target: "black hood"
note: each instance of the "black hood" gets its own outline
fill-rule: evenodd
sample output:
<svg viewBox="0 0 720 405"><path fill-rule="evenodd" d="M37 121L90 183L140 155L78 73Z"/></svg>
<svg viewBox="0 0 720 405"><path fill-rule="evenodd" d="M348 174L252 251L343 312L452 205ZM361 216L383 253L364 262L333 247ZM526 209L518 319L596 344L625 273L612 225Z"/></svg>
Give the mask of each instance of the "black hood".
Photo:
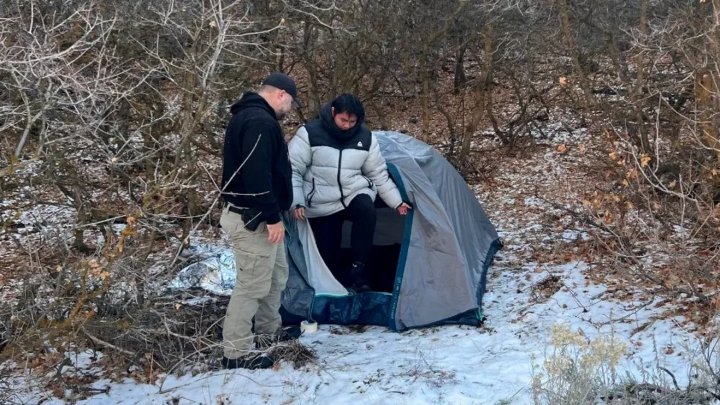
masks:
<svg viewBox="0 0 720 405"><path fill-rule="evenodd" d="M360 131L361 131L364 124L364 117L358 116L357 124L349 130L345 131L339 128L336 124L332 115L331 104L329 103L322 107L319 114L323 127L333 136L342 140L346 140L352 138Z"/></svg>
<svg viewBox="0 0 720 405"><path fill-rule="evenodd" d="M240 100L235 103L231 106L230 111L233 114L245 109L252 108L259 108L268 111L273 117L277 117L277 116L273 108L269 105L265 99L258 94L254 92L246 92L241 98Z"/></svg>

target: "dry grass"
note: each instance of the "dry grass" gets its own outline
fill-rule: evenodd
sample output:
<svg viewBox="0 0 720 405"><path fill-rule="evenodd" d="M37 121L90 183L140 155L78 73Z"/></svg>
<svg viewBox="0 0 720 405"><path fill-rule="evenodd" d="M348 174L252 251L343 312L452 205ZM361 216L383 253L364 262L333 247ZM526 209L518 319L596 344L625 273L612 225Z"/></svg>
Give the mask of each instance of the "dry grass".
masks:
<svg viewBox="0 0 720 405"><path fill-rule="evenodd" d="M534 400L536 404L568 405L575 404L601 403L619 405L661 404L665 405L708 404L720 399L720 382L718 378L720 355L716 342L714 346L705 345L704 354L694 366L694 370L689 386L683 390L679 387L674 376L666 368L659 369L668 375L644 375L645 380L639 382L633 377L618 374L616 367L626 351L626 344L613 336L596 338L591 340L563 325L558 325L553 330L551 336L551 347L541 367L535 370L533 381Z"/></svg>
<svg viewBox="0 0 720 405"><path fill-rule="evenodd" d="M269 349L269 353L276 361L283 361L292 364L296 369L304 367L315 363L317 359L317 353L311 348L304 345L298 341L289 341L291 342L277 344Z"/></svg>

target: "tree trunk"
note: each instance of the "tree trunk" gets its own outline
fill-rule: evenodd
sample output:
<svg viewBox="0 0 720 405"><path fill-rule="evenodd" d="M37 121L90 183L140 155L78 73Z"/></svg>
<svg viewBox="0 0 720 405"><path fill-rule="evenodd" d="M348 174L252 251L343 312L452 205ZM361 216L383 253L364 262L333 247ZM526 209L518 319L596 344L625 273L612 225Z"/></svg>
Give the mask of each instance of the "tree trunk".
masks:
<svg viewBox="0 0 720 405"><path fill-rule="evenodd" d="M637 73L635 85L632 90L631 94L631 98L634 109L634 116L637 126L637 133L633 135L636 143L644 153L652 153L652 147L649 138L648 132L645 126L645 122L643 110L643 88L646 81L645 71L647 63L645 57L641 55L636 58L636 69ZM640 19L639 23L641 35L646 36L648 31L647 14L649 4L649 0L640 0L641 4Z"/></svg>
<svg viewBox="0 0 720 405"><path fill-rule="evenodd" d="M421 131L425 137L429 135L430 122L431 94L431 86L430 82L431 78L431 71L428 63L427 60L422 72L421 95L420 94L421 110Z"/></svg>
<svg viewBox="0 0 720 405"><path fill-rule="evenodd" d="M580 60L580 52L574 38L571 27L570 22L567 0L558 0L557 3L559 5L560 19L563 35L569 52L571 57L572 63L584 96L582 99L583 108L587 111L591 107L593 98L588 79L587 74L584 69Z"/></svg>
<svg viewBox="0 0 720 405"><path fill-rule="evenodd" d="M468 42L464 42L458 49L456 55L455 67L454 78L454 94L458 94L460 88L467 80L465 73L464 66L464 57L468 46Z"/></svg>
<svg viewBox="0 0 720 405"><path fill-rule="evenodd" d="M483 116L491 113L492 107L492 87L494 64L493 65L494 44L493 29L492 25L488 24L485 26L483 56L484 62L483 73L476 85L474 96L473 109L470 122L462 138L461 148L457 157L457 161L460 165L465 166L469 155L473 138L481 123Z"/></svg>
<svg viewBox="0 0 720 405"><path fill-rule="evenodd" d="M718 131L713 118L718 110L718 100L717 93L718 89L716 77L710 69L702 69L696 73L695 86L695 96L697 105L699 126L701 133L704 146L714 150L718 159L720 159L720 141L718 138Z"/></svg>

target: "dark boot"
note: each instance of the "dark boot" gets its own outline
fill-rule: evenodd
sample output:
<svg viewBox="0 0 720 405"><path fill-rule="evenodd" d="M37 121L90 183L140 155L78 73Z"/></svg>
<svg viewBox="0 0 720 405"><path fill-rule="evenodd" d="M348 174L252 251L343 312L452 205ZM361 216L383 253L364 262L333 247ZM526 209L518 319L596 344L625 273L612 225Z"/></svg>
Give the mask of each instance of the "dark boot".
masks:
<svg viewBox="0 0 720 405"><path fill-rule="evenodd" d="M222 358L221 363L222 367L228 369L235 369L239 368L252 369L265 369L273 367L274 363L274 359L271 357L263 353L254 353L238 358L233 359L225 357Z"/></svg>
<svg viewBox="0 0 720 405"><path fill-rule="evenodd" d="M353 262L350 268L350 277L352 281L352 288L357 292L366 292L371 290L370 283L365 271L365 267L364 263L357 262Z"/></svg>

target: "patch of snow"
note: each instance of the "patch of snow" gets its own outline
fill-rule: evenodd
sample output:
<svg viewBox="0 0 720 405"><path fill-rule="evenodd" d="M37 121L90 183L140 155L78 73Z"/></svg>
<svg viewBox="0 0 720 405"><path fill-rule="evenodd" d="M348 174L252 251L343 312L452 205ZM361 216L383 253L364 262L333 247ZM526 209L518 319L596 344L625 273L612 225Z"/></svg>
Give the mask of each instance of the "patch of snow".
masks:
<svg viewBox="0 0 720 405"><path fill-rule="evenodd" d="M73 351L65 352L64 357L70 361L70 367L63 369L64 374L88 376L86 375L101 376L103 369L93 363L95 363L104 357L103 353L91 350L84 350L82 351Z"/></svg>
<svg viewBox="0 0 720 405"><path fill-rule="evenodd" d="M590 235L587 232L567 229L565 229L562 234L562 238L567 241L574 241L579 239L582 240L586 241L591 239Z"/></svg>
<svg viewBox="0 0 720 405"><path fill-rule="evenodd" d="M538 197L525 197L523 201L523 203L527 206L543 207L547 205L547 203L542 200L537 198Z"/></svg>

